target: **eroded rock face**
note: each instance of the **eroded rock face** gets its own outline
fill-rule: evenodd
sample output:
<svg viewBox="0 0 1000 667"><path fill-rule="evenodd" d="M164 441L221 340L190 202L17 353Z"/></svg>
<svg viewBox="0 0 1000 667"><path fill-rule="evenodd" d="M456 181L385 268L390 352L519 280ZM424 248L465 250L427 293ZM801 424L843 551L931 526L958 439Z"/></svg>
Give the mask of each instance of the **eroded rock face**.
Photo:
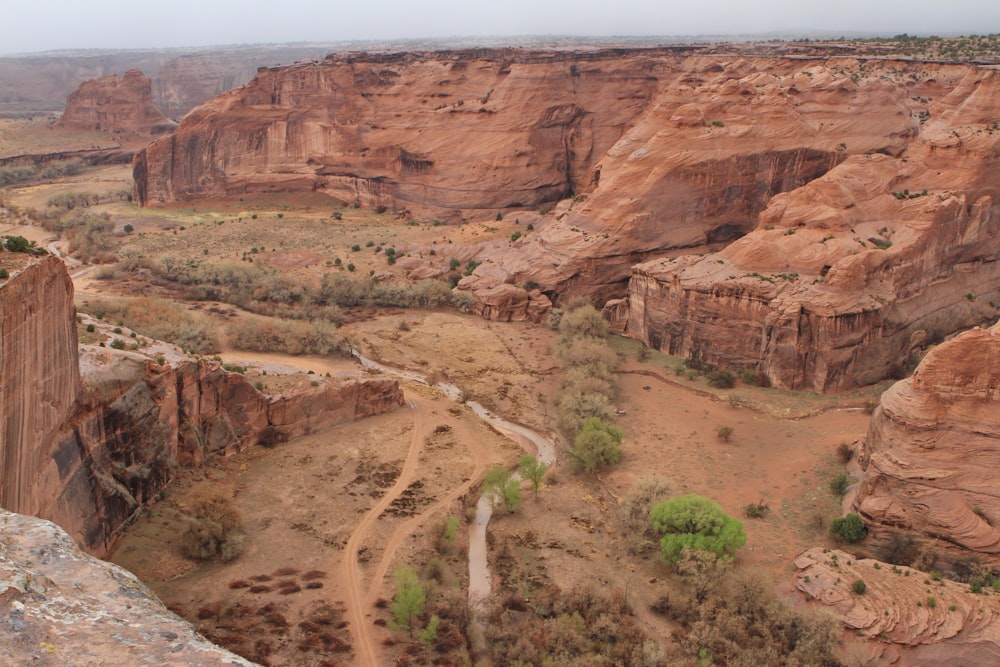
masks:
<svg viewBox="0 0 1000 667"><path fill-rule="evenodd" d="M899 664L930 667L945 664L959 664L974 667L989 667L1000 662L1000 605L993 596L971 593L968 585L946 580L933 581L924 573L908 567L896 567L870 559L858 559L842 551L813 548L796 557L795 586L810 598L826 605L834 616L861 636L880 639L906 649ZM858 579L865 583L864 594L854 593L852 586Z"/></svg>
<svg viewBox="0 0 1000 667"><path fill-rule="evenodd" d="M62 262L52 257L30 264L0 287L0 506L55 521L92 553L104 554L141 506L155 496L170 480L176 465L200 465L208 456L232 454L265 439L276 442L347 421L392 410L403 404L402 390L394 379L362 375L317 379L317 385L288 395L266 395L257 391L242 375L227 372L217 363L176 354L163 366L138 353L87 346L79 356L72 283Z"/></svg>
<svg viewBox="0 0 1000 667"><path fill-rule="evenodd" d="M895 531L917 536L943 556L950 551L952 558L974 556L997 568L1000 563L1000 532L994 526L1000 524L1000 499L997 495L997 480L1000 473L1000 323L987 330L978 328L965 332L931 351L909 379L903 380L884 392L864 442L860 458L863 474L853 508L872 526L873 541L886 542Z"/></svg>
<svg viewBox="0 0 1000 667"><path fill-rule="evenodd" d="M139 70L131 69L121 76L112 75L86 81L75 91L67 97L65 110L56 125L63 127L111 132L126 132L144 135L155 135L167 133L175 126L156 106L153 101L151 80Z"/></svg>
<svg viewBox="0 0 1000 667"><path fill-rule="evenodd" d="M147 587L128 571L82 552L65 531L50 521L0 510L0 618L0 662L12 665L135 665L166 666L224 665L250 667L254 664L207 641L194 630L193 626L166 609Z"/></svg>
<svg viewBox="0 0 1000 667"><path fill-rule="evenodd" d="M1000 129L993 117L1000 100L1000 79L994 71L943 67L920 85L925 109L910 108L907 148L897 157L876 154L853 156L803 187L773 197L754 231L715 254L653 260L636 266L629 287L630 312L626 330L654 347L685 357L699 356L714 364L765 371L775 385L793 389L836 390L871 383L893 374L915 346L994 318L996 291L1000 286L1000 172L997 168ZM879 86L873 82L860 84L859 92Z"/></svg>

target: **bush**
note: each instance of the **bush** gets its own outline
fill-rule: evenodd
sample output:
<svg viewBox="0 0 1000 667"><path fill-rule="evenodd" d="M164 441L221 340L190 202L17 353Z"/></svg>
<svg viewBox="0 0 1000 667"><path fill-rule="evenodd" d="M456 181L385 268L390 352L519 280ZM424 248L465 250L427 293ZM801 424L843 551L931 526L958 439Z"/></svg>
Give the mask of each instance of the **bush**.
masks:
<svg viewBox="0 0 1000 667"><path fill-rule="evenodd" d="M483 494L491 498L493 506L501 505L507 512L515 512L521 503L520 490L520 481L512 476L511 472L505 468L498 466L487 472L482 486Z"/></svg>
<svg viewBox="0 0 1000 667"><path fill-rule="evenodd" d="M831 537L839 542L850 544L856 543L862 539L867 535L867 530L860 516L855 513L850 513L845 516L836 518L830 522L829 532Z"/></svg>
<svg viewBox="0 0 1000 667"><path fill-rule="evenodd" d="M271 318L267 319L247 317L229 327L228 335L230 343L234 348L251 351L264 352L282 352L294 355L311 354L326 355L342 351L344 343L335 325L321 320L305 321Z"/></svg>
<svg viewBox="0 0 1000 667"><path fill-rule="evenodd" d="M0 268L0 279L4 279L5 280L9 278L9 273L8 269L4 268Z"/></svg>
<svg viewBox="0 0 1000 667"><path fill-rule="evenodd" d="M707 374L706 378L710 386L722 389L735 387L736 382L736 376L732 373L728 371L720 369L714 369Z"/></svg>
<svg viewBox="0 0 1000 667"><path fill-rule="evenodd" d="M171 301L154 297L143 297L133 298L99 299L86 303L82 310L98 313L114 321L123 321L125 325L147 337L168 342L198 354L211 354L219 350L218 333L213 322L205 315L194 313L183 306ZM93 325L88 325L87 332L93 332Z"/></svg>
<svg viewBox="0 0 1000 667"><path fill-rule="evenodd" d="M231 499L223 495L213 492L196 499L192 504L192 512L189 525L182 536L182 548L188 557L200 560L207 560L217 556L227 562L236 559L245 549L245 536L241 529L242 517L233 505Z"/></svg>
<svg viewBox="0 0 1000 667"><path fill-rule="evenodd" d="M866 584L862 579L858 579L852 582L851 588L853 593L857 595L862 595L866 592L867 588Z"/></svg>
<svg viewBox="0 0 1000 667"><path fill-rule="evenodd" d="M842 496L850 485L852 481L850 475L845 471L840 471L832 477L829 483L830 491L835 495Z"/></svg>
<svg viewBox="0 0 1000 667"><path fill-rule="evenodd" d="M614 464L620 459L620 445L623 438L623 432L614 424L597 417L591 417L584 420L582 427L574 439L570 452L572 466L590 474L602 466Z"/></svg>
<svg viewBox="0 0 1000 667"><path fill-rule="evenodd" d="M719 440L726 442L730 442L734 429L729 426L723 426L718 428L716 434Z"/></svg>
<svg viewBox="0 0 1000 667"><path fill-rule="evenodd" d="M719 558L729 558L745 544L746 538L741 522L728 516L717 503L696 494L687 494L654 506L650 513L653 527L663 535L661 542L662 559L669 564L676 564L685 549L710 552Z"/></svg>

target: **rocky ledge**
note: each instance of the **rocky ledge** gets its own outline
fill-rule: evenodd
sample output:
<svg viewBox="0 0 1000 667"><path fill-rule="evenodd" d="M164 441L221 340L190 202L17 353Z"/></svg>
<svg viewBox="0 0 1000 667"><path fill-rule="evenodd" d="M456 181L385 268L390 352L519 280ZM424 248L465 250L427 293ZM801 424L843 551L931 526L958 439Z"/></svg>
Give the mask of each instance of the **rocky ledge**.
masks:
<svg viewBox="0 0 1000 667"><path fill-rule="evenodd" d="M835 617L863 637L879 639L896 647L896 651L886 651L886 657L912 667L935 667L942 664L963 665L967 667L989 667L1000 663L1000 604L993 595L972 593L968 585L933 577L909 567L898 567L870 559L858 559L842 551L813 548L796 557L795 586L809 598L825 605Z"/></svg>
<svg viewBox="0 0 1000 667"><path fill-rule="evenodd" d="M253 666L250 662L211 643L198 634L192 625L166 609L147 587L128 571L82 552L65 531L49 521L0 510L0 620L0 663L12 665L65 666L143 665L156 666Z"/></svg>

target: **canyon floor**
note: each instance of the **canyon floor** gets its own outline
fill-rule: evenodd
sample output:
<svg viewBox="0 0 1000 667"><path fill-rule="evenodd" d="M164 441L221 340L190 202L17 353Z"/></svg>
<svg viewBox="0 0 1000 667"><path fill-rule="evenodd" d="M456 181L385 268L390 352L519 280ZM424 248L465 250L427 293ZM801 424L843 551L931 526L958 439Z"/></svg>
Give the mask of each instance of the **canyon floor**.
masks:
<svg viewBox="0 0 1000 667"><path fill-rule="evenodd" d="M273 665L369 664L373 655L381 665L407 654L416 643L404 632L390 630L384 601L394 595L393 572L402 563L423 571L436 560L436 597L458 607L465 604L467 522L483 473L495 464L513 467L524 450L477 419L468 409L421 385L405 383L406 407L395 412L212 462L203 469L185 470L122 540L112 559L146 580L166 604L196 625L206 636L250 658ZM562 455L536 499L527 488L518 512L493 516L489 540L495 586L516 587L519 578L541 577L563 590L621 590L648 635L666 638L673 627L649 608L671 584L654 542L629 530L621 507L640 479L660 478L676 493L697 492L718 501L729 514L742 518L748 504L767 505L766 518L743 520L749 538L737 561L742 567L766 573L778 587L791 571L793 557L808 547L828 545L825 523L841 513L840 498L829 491L829 480L844 469L836 447L862 437L881 387L826 396L744 386L719 391L681 369L681 361L644 348L638 342L614 335L608 341L620 356L620 425L625 433L621 463L596 477L573 473ZM406 262L393 263L374 249L393 246L429 257L479 243L503 243L538 215L449 226L340 207L319 195L295 198L269 197L149 210L110 197L88 209L108 214L116 225L115 250L120 257L241 261L311 285L331 271L403 276ZM347 308L340 332L367 355L389 365L446 378L500 416L552 435L558 366L552 351L556 333L544 325L490 322L450 310ZM198 499L221 491L232 495L248 536L245 553L230 563L199 563L183 557L180 542L186 512ZM89 169L82 176L13 189L5 196L16 207L42 209L55 194L114 192L130 185L126 166ZM79 309L98 298L145 294L174 298L180 295L145 275L110 266L76 268ZM281 364L333 375L355 363L342 357L298 357L223 349L224 360L241 365L271 393L282 391L276 370ZM222 322L243 316L237 309L179 300L184 309ZM439 536L449 516L462 524L454 544L443 544ZM54 238L37 227L14 226L15 231L46 245ZM358 549L360 573L343 555ZM733 429L727 442L717 436L721 426Z"/></svg>

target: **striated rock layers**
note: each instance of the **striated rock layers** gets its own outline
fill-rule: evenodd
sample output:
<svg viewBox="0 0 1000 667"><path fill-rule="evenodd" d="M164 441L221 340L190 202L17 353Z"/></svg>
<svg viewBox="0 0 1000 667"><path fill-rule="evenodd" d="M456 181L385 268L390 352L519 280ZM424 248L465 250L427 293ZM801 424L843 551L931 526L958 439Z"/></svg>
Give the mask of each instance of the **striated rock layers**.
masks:
<svg viewBox="0 0 1000 667"><path fill-rule="evenodd" d="M916 347L995 317L1000 275L1000 136L1000 78L994 70L943 67L916 75L920 84L889 83L909 90L914 99L905 148L899 155L853 155L827 173L798 189L772 197L753 232L713 255L660 258L636 266L629 285L627 331L656 348L686 357L698 356L713 364L764 371L778 387L823 391L837 390L873 382L895 373ZM881 84L862 82L858 90L868 90Z"/></svg>
<svg viewBox="0 0 1000 667"><path fill-rule="evenodd" d="M112 75L86 81L75 91L67 97L65 110L56 126L111 132L124 132L145 135L159 135L170 131L176 126L154 105L151 80L139 70L131 69L121 76Z"/></svg>
<svg viewBox="0 0 1000 667"><path fill-rule="evenodd" d="M0 410L0 507L53 520L69 532L78 543L94 553L103 554L139 508L168 483L175 465L198 465L209 455L235 452L263 440L274 442L332 425L401 407L403 395L395 379L361 376L322 380L317 386L290 396L264 396L239 374L225 372L216 362L183 358L163 366L135 353L88 347L81 361L78 356L71 282L61 261L50 257L19 272L0 288Z"/></svg>
<svg viewBox="0 0 1000 667"><path fill-rule="evenodd" d="M796 557L795 585L803 593L827 606L833 615L861 636L893 644L906 650L899 657L898 664L926 667L949 664L971 667L989 667L1000 662L1000 606L993 596L972 593L968 585L946 580L932 580L922 572L906 567L895 567L869 559L857 559L842 551L813 548ZM853 583L859 580L865 582L865 593L859 594L852 590Z"/></svg>
<svg viewBox="0 0 1000 667"><path fill-rule="evenodd" d="M166 609L147 587L128 571L81 552L64 530L49 521L0 510L0 614L5 621L0 628L0 663L9 664L100 666L114 664L185 667L196 665L220 665L249 667L254 664L207 641L190 624Z"/></svg>
<svg viewBox="0 0 1000 667"><path fill-rule="evenodd" d="M931 350L910 378L896 383L882 395L880 406L876 409L859 458L863 473L853 507L872 528L871 542L887 544L895 533L918 537L942 557L961 558L971 554L995 568L1000 566L1000 532L993 526L1000 525L1000 352L1000 323L987 330L975 328Z"/></svg>

